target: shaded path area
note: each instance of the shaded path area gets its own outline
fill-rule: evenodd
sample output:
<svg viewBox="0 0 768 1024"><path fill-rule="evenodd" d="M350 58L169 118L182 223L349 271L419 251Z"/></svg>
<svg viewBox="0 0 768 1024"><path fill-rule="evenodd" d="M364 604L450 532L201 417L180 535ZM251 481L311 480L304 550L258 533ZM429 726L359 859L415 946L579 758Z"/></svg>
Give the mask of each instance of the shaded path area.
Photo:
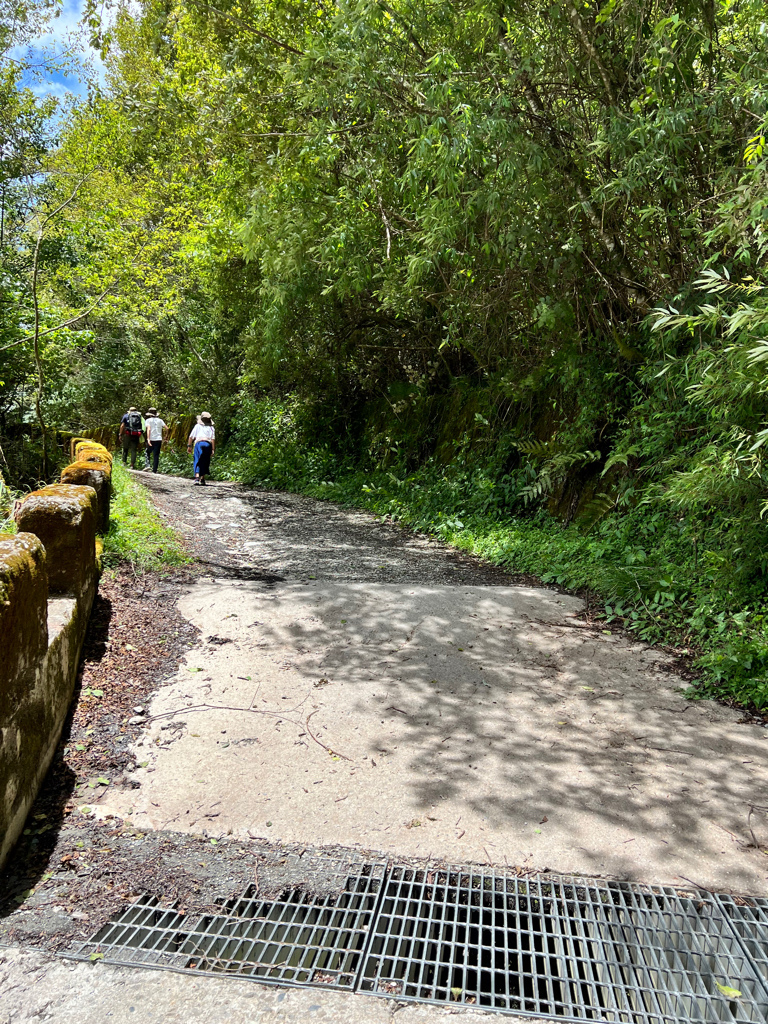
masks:
<svg viewBox="0 0 768 1024"><path fill-rule="evenodd" d="M153 700L135 750L138 767L126 788L112 787L100 797L96 813L118 815L144 830L162 828L318 846L337 844L399 855L511 865L752 892L768 893L768 857L752 843L768 846L767 822L751 809L766 803L768 730L713 702L687 702L665 655L581 620L579 599L515 580L500 570L363 514L298 496L216 485L201 489L175 477L142 477L164 519L184 536L204 571L178 603L179 613L199 630L199 642Z"/></svg>
<svg viewBox="0 0 768 1024"><path fill-rule="evenodd" d="M89 629L77 699L49 775L0 884L0 1021L203 1021L226 1005L228 1021L436 1024L500 1019L475 1010L408 1004L392 996L384 1000L325 990L272 988L251 982L62 961L52 954L75 948L142 895L190 919L205 920L252 885L266 895L297 887L309 893L328 891L331 865L387 859L425 869L427 878L443 863L489 863L516 877L547 869L684 885L762 894L768 891L766 818L749 810L765 804L767 729L722 706L684 700L671 660L583 618L581 602L364 515L305 498L220 485L192 489L186 480L141 476L163 518L183 535L197 561L190 568L136 578L127 570L105 579Z"/></svg>

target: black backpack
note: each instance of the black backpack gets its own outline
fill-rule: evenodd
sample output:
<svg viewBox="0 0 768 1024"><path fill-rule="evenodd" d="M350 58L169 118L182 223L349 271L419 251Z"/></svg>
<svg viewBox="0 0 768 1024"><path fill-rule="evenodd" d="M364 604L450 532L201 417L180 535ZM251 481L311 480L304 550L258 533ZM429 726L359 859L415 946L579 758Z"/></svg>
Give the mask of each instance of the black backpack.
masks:
<svg viewBox="0 0 768 1024"><path fill-rule="evenodd" d="M138 412L129 412L127 420L127 428L130 433L140 433L142 428L141 419L141 414Z"/></svg>

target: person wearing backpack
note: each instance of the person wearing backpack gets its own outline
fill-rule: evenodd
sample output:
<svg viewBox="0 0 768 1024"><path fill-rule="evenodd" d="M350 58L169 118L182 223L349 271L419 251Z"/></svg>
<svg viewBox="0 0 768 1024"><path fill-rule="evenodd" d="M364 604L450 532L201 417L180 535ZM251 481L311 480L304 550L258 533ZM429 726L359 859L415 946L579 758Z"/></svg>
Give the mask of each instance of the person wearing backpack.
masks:
<svg viewBox="0 0 768 1024"><path fill-rule="evenodd" d="M141 414L133 405L122 418L120 426L120 437L122 445L122 453L123 463L127 465L129 453L131 462L131 469L135 469L136 458L140 441L143 431Z"/></svg>

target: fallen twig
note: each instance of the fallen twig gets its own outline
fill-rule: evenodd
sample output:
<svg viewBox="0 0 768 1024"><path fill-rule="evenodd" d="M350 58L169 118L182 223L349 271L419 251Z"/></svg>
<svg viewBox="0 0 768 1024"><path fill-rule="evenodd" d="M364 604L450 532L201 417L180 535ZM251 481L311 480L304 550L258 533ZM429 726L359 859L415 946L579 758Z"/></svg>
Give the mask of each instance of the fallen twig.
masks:
<svg viewBox="0 0 768 1024"><path fill-rule="evenodd" d="M687 881L691 884L696 888L712 893L713 891L712 889L697 882L695 882L686 876L681 874L677 876Z"/></svg>
<svg viewBox="0 0 768 1024"><path fill-rule="evenodd" d="M310 714L305 721L297 720L289 717L284 714L263 709L225 705L201 704L160 713L149 717L146 723L176 716L176 715L208 710L225 710L243 713L250 713L274 718L280 721L284 721L306 730L312 740L330 754L351 762L353 759L333 749L318 738L312 731L308 724L311 717L316 714L318 709Z"/></svg>
<svg viewBox="0 0 768 1024"><path fill-rule="evenodd" d="M333 756L336 756L351 762L353 759L334 750L329 746L317 738L312 731L309 725L309 721L313 715L317 713L321 709L317 709L308 715L304 725L310 737L320 746Z"/></svg>
<svg viewBox="0 0 768 1024"><path fill-rule="evenodd" d="M751 834L753 847L759 850L760 849L760 845L757 840L751 825L751 816L756 812L768 813L768 807L765 807L757 805L750 805L748 815L747 822L750 833Z"/></svg>

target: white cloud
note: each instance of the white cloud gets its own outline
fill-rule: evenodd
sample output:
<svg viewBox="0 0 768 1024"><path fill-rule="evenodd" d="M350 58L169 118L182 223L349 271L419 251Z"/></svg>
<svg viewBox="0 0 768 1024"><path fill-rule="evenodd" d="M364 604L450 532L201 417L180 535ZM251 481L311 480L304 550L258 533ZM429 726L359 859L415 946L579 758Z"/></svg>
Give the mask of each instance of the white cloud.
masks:
<svg viewBox="0 0 768 1024"><path fill-rule="evenodd" d="M36 96L42 99L51 97L61 100L66 100L79 93L78 87L79 83L73 82L58 82L47 80L34 83L29 87L31 92Z"/></svg>
<svg viewBox="0 0 768 1024"><path fill-rule="evenodd" d="M24 83L38 96L50 96L61 99L85 94L88 81L104 82L106 71L99 54L89 44L87 30L80 25L86 0L65 0L59 16L50 20L45 31L28 45L15 48L8 53L9 58L25 62L26 68Z"/></svg>

